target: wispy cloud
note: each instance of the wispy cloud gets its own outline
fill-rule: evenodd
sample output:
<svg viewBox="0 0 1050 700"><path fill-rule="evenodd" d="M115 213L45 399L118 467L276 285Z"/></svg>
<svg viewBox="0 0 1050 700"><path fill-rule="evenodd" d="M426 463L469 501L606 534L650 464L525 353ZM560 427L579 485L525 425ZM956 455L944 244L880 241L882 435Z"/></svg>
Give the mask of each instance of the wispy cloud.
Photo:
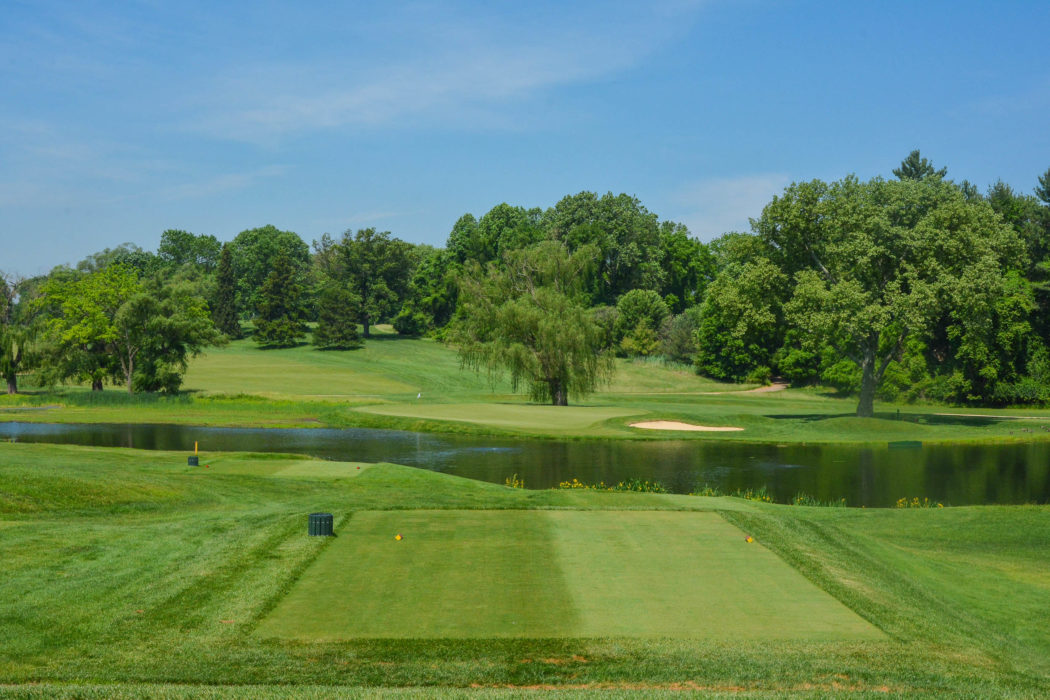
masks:
<svg viewBox="0 0 1050 700"><path fill-rule="evenodd" d="M689 228L692 234L703 240L707 241L729 231L750 231L749 219L760 217L763 207L791 181L790 177L781 173L763 173L725 178L714 178L695 181L683 187L670 198L671 202L677 205L680 213L670 218L679 220Z"/></svg>
<svg viewBox="0 0 1050 700"><path fill-rule="evenodd" d="M514 107L543 91L606 77L631 68L687 26L698 3L673 2L642 12L633 6L602 8L583 16L560 16L546 19L485 17L476 7L467 12L419 12L417 6L398 14L402 24L392 40L393 48L368 56L355 51L294 61L245 63L216 74L188 128L226 139L264 141L290 134L342 127L374 128L419 125L450 127L507 126Z"/></svg>

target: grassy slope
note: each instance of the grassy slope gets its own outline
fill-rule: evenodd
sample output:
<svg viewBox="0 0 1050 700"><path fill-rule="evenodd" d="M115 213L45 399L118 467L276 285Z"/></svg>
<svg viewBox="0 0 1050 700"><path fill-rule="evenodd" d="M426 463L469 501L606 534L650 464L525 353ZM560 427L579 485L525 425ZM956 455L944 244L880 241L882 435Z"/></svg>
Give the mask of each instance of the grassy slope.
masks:
<svg viewBox="0 0 1050 700"><path fill-rule="evenodd" d="M59 393L0 398L0 420L76 422L144 422L269 427L360 426L499 435L546 437L730 440L768 442L883 442L896 440L947 441L1025 441L1050 439L1050 411L1023 411L1033 420L955 419L935 416L944 407L876 406L883 416L894 419L900 407L904 420L854 418L855 402L800 389L770 394L739 393L747 386L720 384L698 377L687 369L668 367L656 362L621 362L611 385L566 410L530 404L525 397L513 394L509 381L490 379L461 368L453 350L434 341L401 338L381 332L360 351L322 352L309 347L261 351L246 339L212 351L192 363L184 385L193 395L169 399L158 397L128 397L115 388L95 396L78 387ZM740 433L692 433L645 431L627 427L639 418L680 420L707 425L744 427ZM980 410L988 415L1019 415L1017 411ZM49 410L20 410L52 405Z"/></svg>
<svg viewBox="0 0 1050 700"><path fill-rule="evenodd" d="M389 465L335 468L328 478L297 478L288 474L309 467L302 459L243 454L213 456L210 470L186 468L183 454L0 444L0 562L0 685L34 682L104 684L84 689L84 697L185 696L197 691L214 696L282 696L281 683L308 686L555 686L815 692L838 689L1030 696L1050 694L1050 632L1045 625L1050 563L1050 507L987 507L910 511L815 509L696 497L566 491L522 491ZM323 508L343 513L397 509L557 509L555 517L573 518L578 510L711 510L747 531L811 580L890 636L887 641L825 643L796 641L726 643L670 638L637 641L629 638L298 642L261 639L254 630L332 542L303 536L306 513ZM53 697L62 686L0 686L0 696ZM324 696L329 688L304 688L304 696ZM241 688L199 688L215 684L252 684Z"/></svg>

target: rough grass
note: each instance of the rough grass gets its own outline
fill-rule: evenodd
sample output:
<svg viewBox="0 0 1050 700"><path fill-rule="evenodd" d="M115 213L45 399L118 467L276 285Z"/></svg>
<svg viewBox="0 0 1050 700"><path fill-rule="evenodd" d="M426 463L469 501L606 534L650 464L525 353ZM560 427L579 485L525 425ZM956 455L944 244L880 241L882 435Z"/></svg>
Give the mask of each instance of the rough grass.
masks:
<svg viewBox="0 0 1050 700"><path fill-rule="evenodd" d="M597 689L658 694L691 689L701 693L824 694L837 692L1033 697L1050 695L1050 630L1045 626L1050 534L1050 507L976 507L905 511L772 506L733 499L624 493L519 490L390 465L376 465L350 478L277 476L282 468L305 468L302 457L211 455L212 469L187 469L184 454L0 443L0 493L19 495L0 503L0 695L18 697L306 697L352 695L362 688L411 696L426 689L454 696L477 684L486 696L509 697L527 687L558 688L571 695ZM882 641L728 640L664 637L370 639L312 642L263 638L257 631L342 538L307 538L306 515L319 509L342 513L476 510L575 518L596 510L607 527L646 511L713 512L757 538L757 542L887 636ZM658 552L631 553L626 541L618 556L661 567ZM577 565L615 567L607 558L589 563L584 552ZM662 572L673 579L679 558ZM660 539L652 548L679 546Z"/></svg>

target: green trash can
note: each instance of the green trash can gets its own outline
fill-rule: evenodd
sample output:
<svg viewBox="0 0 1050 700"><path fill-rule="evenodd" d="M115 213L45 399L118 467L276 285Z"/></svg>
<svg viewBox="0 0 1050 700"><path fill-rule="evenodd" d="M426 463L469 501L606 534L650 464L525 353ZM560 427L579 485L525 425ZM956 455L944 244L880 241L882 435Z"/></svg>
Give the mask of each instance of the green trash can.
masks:
<svg viewBox="0 0 1050 700"><path fill-rule="evenodd" d="M198 456L189 456L188 459L188 466L199 466L199 460Z"/></svg>
<svg viewBox="0 0 1050 700"><path fill-rule="evenodd" d="M310 513L308 523L308 534L311 536L333 536L333 515L330 513Z"/></svg>

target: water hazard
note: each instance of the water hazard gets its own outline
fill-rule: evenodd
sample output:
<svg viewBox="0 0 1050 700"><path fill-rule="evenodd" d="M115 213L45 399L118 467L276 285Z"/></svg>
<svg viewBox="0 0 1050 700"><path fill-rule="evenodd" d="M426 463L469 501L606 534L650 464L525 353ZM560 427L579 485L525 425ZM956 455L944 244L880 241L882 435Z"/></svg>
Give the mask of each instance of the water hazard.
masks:
<svg viewBox="0 0 1050 700"><path fill-rule="evenodd" d="M766 487L777 502L787 502L800 492L825 501L844 499L852 506L892 506L900 497L927 497L946 505L1050 503L1050 443L925 446L913 444L879 447L745 444L709 441L553 441L466 437L371 429L253 429L155 425L0 423L0 440L165 450L192 450L195 440L206 451L296 452L334 460L397 463L497 483L516 473L529 488L545 488L573 478L589 483L612 483L631 478L657 480L676 493L688 493L708 485L726 491Z"/></svg>

